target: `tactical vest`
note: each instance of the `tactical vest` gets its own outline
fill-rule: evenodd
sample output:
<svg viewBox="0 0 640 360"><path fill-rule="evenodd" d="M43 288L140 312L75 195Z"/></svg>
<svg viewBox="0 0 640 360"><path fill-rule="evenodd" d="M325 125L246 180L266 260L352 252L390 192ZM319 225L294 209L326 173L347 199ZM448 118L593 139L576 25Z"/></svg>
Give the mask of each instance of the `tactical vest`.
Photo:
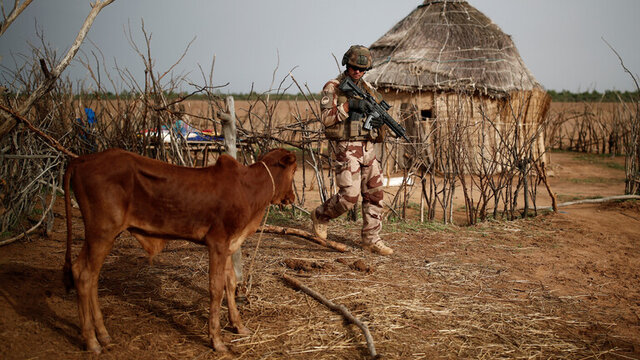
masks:
<svg viewBox="0 0 640 360"><path fill-rule="evenodd" d="M329 140L344 141L367 141L382 142L382 132L378 129L371 129L370 131L362 128L366 116L364 116L359 119L352 119L351 116L344 121L340 121L333 125L325 128L325 135ZM336 83L335 89L337 93L335 95L338 99L337 107L348 101L348 98L338 87L345 75L344 73L334 80ZM379 93L369 86L370 85L363 80L359 80L358 85L361 89L370 94L379 102L382 97Z"/></svg>

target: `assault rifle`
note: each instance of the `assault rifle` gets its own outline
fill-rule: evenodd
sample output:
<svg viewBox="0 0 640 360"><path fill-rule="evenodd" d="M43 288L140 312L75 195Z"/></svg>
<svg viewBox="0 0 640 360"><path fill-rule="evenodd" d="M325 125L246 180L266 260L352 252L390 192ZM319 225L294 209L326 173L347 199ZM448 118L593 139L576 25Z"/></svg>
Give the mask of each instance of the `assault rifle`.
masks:
<svg viewBox="0 0 640 360"><path fill-rule="evenodd" d="M339 85L339 89L350 97L356 96L359 97L366 102L372 110L367 116L366 120L364 121L363 128L367 130L371 130L371 119L381 117L383 121L396 136L397 137L402 137L408 142L412 142L406 135L406 129L392 118L387 112L387 111L391 106L383 100L378 104L373 97L373 96L363 91L353 82L351 78L347 76Z"/></svg>

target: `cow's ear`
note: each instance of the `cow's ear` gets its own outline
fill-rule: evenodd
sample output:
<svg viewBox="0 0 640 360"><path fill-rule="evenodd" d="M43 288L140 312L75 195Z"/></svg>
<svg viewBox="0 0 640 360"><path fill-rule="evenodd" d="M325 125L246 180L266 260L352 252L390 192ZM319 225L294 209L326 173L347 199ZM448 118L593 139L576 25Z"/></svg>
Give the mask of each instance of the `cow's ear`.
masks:
<svg viewBox="0 0 640 360"><path fill-rule="evenodd" d="M284 166L286 167L296 162L296 157L294 153L288 153L288 154L281 158L279 163Z"/></svg>

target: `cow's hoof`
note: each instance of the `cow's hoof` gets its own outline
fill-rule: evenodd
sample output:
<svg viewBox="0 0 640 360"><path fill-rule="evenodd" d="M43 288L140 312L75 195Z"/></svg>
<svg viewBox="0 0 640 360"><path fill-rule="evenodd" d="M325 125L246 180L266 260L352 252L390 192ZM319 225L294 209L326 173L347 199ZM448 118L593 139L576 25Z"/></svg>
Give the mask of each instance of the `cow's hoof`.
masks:
<svg viewBox="0 0 640 360"><path fill-rule="evenodd" d="M102 352L102 348L96 339L91 339L93 340L88 341L86 345L87 351L92 352L95 354L99 354Z"/></svg>
<svg viewBox="0 0 640 360"><path fill-rule="evenodd" d="M227 352L229 351L225 344L220 340L213 340L213 346L216 352Z"/></svg>
<svg viewBox="0 0 640 360"><path fill-rule="evenodd" d="M250 335L251 333L251 332L246 326L242 325L238 327L236 327L236 330L237 334L244 335Z"/></svg>

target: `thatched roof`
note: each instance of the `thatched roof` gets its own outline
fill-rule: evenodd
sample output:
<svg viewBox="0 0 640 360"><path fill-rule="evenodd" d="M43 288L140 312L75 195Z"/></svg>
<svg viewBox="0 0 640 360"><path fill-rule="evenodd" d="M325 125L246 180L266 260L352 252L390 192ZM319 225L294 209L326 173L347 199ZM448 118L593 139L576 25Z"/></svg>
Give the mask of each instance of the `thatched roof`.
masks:
<svg viewBox="0 0 640 360"><path fill-rule="evenodd" d="M477 92L501 98L513 90L530 90L540 86L523 62L511 38L487 17L464 0L426 0L418 7L370 46L374 60L373 68L366 74L366 79L380 88L388 88L414 92L418 90Z"/></svg>

